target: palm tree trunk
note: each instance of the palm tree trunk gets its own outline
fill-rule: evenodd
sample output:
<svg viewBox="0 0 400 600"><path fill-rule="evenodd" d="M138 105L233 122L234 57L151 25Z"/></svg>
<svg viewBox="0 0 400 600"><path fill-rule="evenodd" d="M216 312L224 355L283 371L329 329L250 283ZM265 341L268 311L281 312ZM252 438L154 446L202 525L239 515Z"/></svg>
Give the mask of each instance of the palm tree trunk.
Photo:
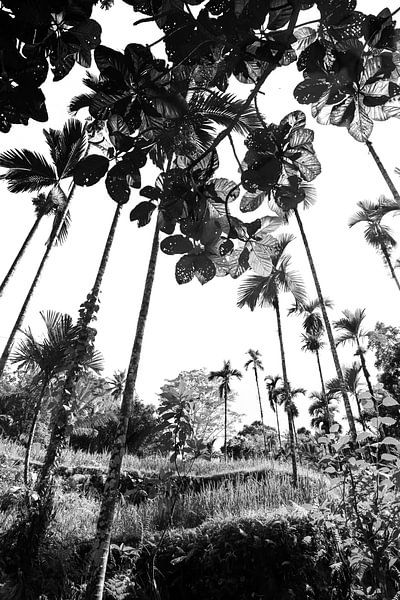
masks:
<svg viewBox="0 0 400 600"><path fill-rule="evenodd" d="M354 395L356 402L359 414L361 424L362 424L363 431L366 431L365 419L362 413L362 409L360 401L358 395L356 391L354 391Z"/></svg>
<svg viewBox="0 0 400 600"><path fill-rule="evenodd" d="M328 398L326 392L323 376L322 371L320 359L319 352L320 351L316 350L316 355L319 373L322 393L325 401L326 409L326 415L329 428L330 430L331 425L330 410Z"/></svg>
<svg viewBox="0 0 400 600"><path fill-rule="evenodd" d="M125 451L127 430L138 370L146 321L148 313L155 273L158 250L159 227L157 222L155 230L144 290L141 307L138 318L135 337L127 373L121 408L120 419L116 437L111 454L108 473L105 485L97 526L96 536L93 546L91 559L89 567L88 580L85 596L86 600L101 600L103 596L104 585L108 558L112 527L118 493L122 461Z"/></svg>
<svg viewBox="0 0 400 600"><path fill-rule="evenodd" d="M225 384L224 389L224 460L226 464L227 462L227 422L228 404L227 387Z"/></svg>
<svg viewBox="0 0 400 600"><path fill-rule="evenodd" d="M265 457L267 457L267 447L266 434L264 425L264 421L262 404L259 385L257 369L255 365L254 366L254 370L255 376L258 395L259 405L260 411L260 415L262 426L263 435L264 447Z"/></svg>
<svg viewBox="0 0 400 600"><path fill-rule="evenodd" d="M351 437L354 444L357 436L354 419L352 412L351 406L337 352L332 330L320 285L311 252L302 222L297 207L294 211L301 235L307 255L315 285L321 309L333 359L337 376L341 385L342 395L347 419L349 426Z"/></svg>
<svg viewBox="0 0 400 600"><path fill-rule="evenodd" d="M400 291L400 283L397 277L393 266L390 257L390 255L384 243L381 243L381 250L384 257L389 268L391 275L395 282L399 291Z"/></svg>
<svg viewBox="0 0 400 600"><path fill-rule="evenodd" d="M21 247L8 271L0 285L0 297L1 297L7 285L15 271L29 244L37 229L44 214L44 211L40 211L33 225L25 239Z"/></svg>
<svg viewBox="0 0 400 600"><path fill-rule="evenodd" d="M98 299L102 282L110 254L122 205L118 205L116 209L92 290L80 311L80 330L78 343L76 344L75 355L67 374L57 410L54 424L37 488L40 499L40 509L37 521L32 526L35 530L35 539L40 540L45 532L49 522L54 500L53 478L59 463L62 450L65 446L70 434L70 426L71 404L75 395L75 388L81 372L81 364L89 347L93 342L96 331L88 327L93 318L98 307Z"/></svg>
<svg viewBox="0 0 400 600"><path fill-rule="evenodd" d="M278 297L276 295L274 306L276 314L280 347L282 370L285 392L289 397L290 391L289 381L287 374L285 353L283 341L279 303ZM298 480L297 469L297 461L292 419L290 411L288 411L288 419L289 437L292 466L293 486L297 487Z"/></svg>
<svg viewBox="0 0 400 600"><path fill-rule="evenodd" d="M280 448L282 449L282 443L281 438L280 427L278 411L278 404L276 400L274 401L275 405L275 409L277 425L278 436Z"/></svg>
<svg viewBox="0 0 400 600"><path fill-rule="evenodd" d="M393 182L381 161L380 158L375 150L371 141L368 140L365 142L380 172L391 192L396 201L400 206L400 196Z"/></svg>
<svg viewBox="0 0 400 600"><path fill-rule="evenodd" d="M24 464L24 482L27 487L29 483L29 472L31 455L34 438L35 434L40 411L42 404L43 397L48 384L47 378L44 378L42 386L38 397L35 405L34 412L30 428L28 440L26 449L25 453Z"/></svg>
<svg viewBox="0 0 400 600"><path fill-rule="evenodd" d="M371 398L374 404L375 409L376 411L376 400L374 396L374 393L370 377L369 371L368 371L366 363L363 349L361 347L358 337L356 337L357 348L358 350L358 354L360 357L361 366L365 380L367 384L368 390L371 396Z"/></svg>
<svg viewBox="0 0 400 600"><path fill-rule="evenodd" d="M39 282L40 277L57 239L64 222L67 212L75 190L75 184L73 184L69 193L67 201L60 216L60 220L57 228L55 228L50 237L44 254L40 263L33 281L8 339L0 359L0 380L1 380L6 364L10 355L16 334L22 325L30 302L34 292Z"/></svg>

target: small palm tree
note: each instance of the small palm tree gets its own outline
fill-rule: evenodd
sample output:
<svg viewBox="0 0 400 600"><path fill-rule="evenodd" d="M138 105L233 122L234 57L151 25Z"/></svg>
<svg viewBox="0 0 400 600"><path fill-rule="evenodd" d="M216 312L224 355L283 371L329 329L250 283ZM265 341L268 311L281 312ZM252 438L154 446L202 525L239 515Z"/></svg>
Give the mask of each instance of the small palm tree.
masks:
<svg viewBox="0 0 400 600"><path fill-rule="evenodd" d="M258 305L262 307L267 306L274 308L277 321L284 387L288 398L290 394L290 388L286 365L286 360L283 340L279 297L280 293L288 292L293 294L295 301L300 304L306 302L306 295L302 279L297 272L290 270L290 258L285 252L288 245L295 238L291 235L282 235L277 238L276 250L271 254L272 272L268 277L253 275L249 276L240 286L238 294L238 304L240 308L247 306L252 310ZM293 479L293 485L297 486L297 467L295 443L291 411L287 411L292 461Z"/></svg>
<svg viewBox="0 0 400 600"><path fill-rule="evenodd" d="M343 372L344 378L348 392L355 398L359 415L359 419L364 431L366 430L365 419L362 409L359 397L359 391L360 377L361 365L354 361L353 364L348 367L344 367ZM340 383L336 377L327 382L328 395L334 395L340 392Z"/></svg>
<svg viewBox="0 0 400 600"><path fill-rule="evenodd" d="M400 292L400 283L396 275L391 259L392 250L398 245L393 236L393 233L389 227L382 223L382 217L388 212L388 207L392 207L393 202L381 196L377 203L366 201L361 201L357 203L359 210L353 215L349 221L349 228L361 223L365 224L364 233L364 238L369 245L382 255L384 261L388 267L392 277L396 284ZM395 202L396 210L399 210L399 206Z"/></svg>
<svg viewBox="0 0 400 600"><path fill-rule="evenodd" d="M267 456L267 444L266 433L264 425L264 421L262 404L259 385L258 376L258 370L264 370L261 360L261 355L259 351L250 349L247 352L250 358L247 361L244 366L247 372L249 366L253 368L256 384L257 389L260 412L260 418L262 426L264 446L265 456Z"/></svg>
<svg viewBox="0 0 400 600"><path fill-rule="evenodd" d="M288 314L297 314L303 316L303 328L305 332L302 336L302 350L309 352L315 355L317 362L318 371L320 379L322 394L326 395L325 387L320 358L320 350L325 346L322 336L325 330L324 323L321 314L321 304L318 298L312 300L308 300L305 304L296 304L289 309ZM330 300L324 298L324 304L326 308L332 308L333 304ZM326 413L329 415L329 411Z"/></svg>
<svg viewBox="0 0 400 600"><path fill-rule="evenodd" d="M240 380L242 378L242 374L239 370L232 368L230 361L224 361L223 369L216 371L211 371L208 378L211 381L217 379L221 381L219 388L220 397L224 399L224 454L225 462L227 462L227 434L228 396L231 391L230 383L232 378L236 378Z"/></svg>
<svg viewBox="0 0 400 600"><path fill-rule="evenodd" d="M72 349L77 335L77 329L69 315L51 311L39 313L45 325L46 333L41 340L37 340L30 329L23 332L25 338L20 341L15 351L11 357L11 361L21 369L33 372L35 384L39 386L30 427L24 463L24 481L28 485L29 477L29 469L31 452L40 411L45 394L51 381L66 370L71 358ZM84 368L99 372L102 368L102 359L100 354L95 351L86 357Z"/></svg>
<svg viewBox="0 0 400 600"><path fill-rule="evenodd" d="M264 379L267 389L270 406L274 413L275 413L277 425L278 438L280 447L282 450L282 442L281 438L279 417L278 406L278 395L277 390L279 389L281 380L281 376L277 375L273 376L267 375Z"/></svg>
<svg viewBox="0 0 400 600"><path fill-rule="evenodd" d="M50 130L44 132L50 151L52 161L50 162L42 155L36 152L28 150L8 150L0 154L0 166L7 169L6 173L1 175L1 179L6 180L10 191L15 193L27 191L33 192L47 188L51 188L46 201L49 205L58 207L53 223L52 230L40 263L0 358L0 379L2 375L13 345L16 334L21 327L30 301L37 286L44 267L56 242L65 236L68 219L68 209L75 188L72 184L67 196L60 185L63 180L71 178L78 161L86 155L88 142L86 133L80 121L73 119L69 119L62 130Z"/></svg>
<svg viewBox="0 0 400 600"><path fill-rule="evenodd" d="M126 380L126 372L122 370L114 371L112 378L107 381L108 385L108 390L115 401L119 401L122 396Z"/></svg>
<svg viewBox="0 0 400 600"><path fill-rule="evenodd" d="M326 433L329 433L331 427L334 422L334 418L336 409L330 402L330 400L324 393L315 391L310 394L311 403L308 410L311 417L311 426L320 429Z"/></svg>
<svg viewBox="0 0 400 600"><path fill-rule="evenodd" d="M277 389L276 391L278 402L284 409L287 414L290 415L291 422L296 445L297 445L297 434L295 426L295 418L298 418L299 414L298 408L295 402L296 398L300 395L305 395L307 391L303 388L292 388L289 382L288 391L283 387Z"/></svg>
<svg viewBox="0 0 400 600"><path fill-rule="evenodd" d="M365 357L365 350L362 346L362 339L368 336L368 332L363 329L363 324L365 317L365 309L358 309L353 312L344 309L342 318L334 322L334 328L340 333L336 340L337 345L349 343L355 345L357 349L355 354L360 357L361 367L371 398L374 399L374 394L369 372L367 368Z"/></svg>

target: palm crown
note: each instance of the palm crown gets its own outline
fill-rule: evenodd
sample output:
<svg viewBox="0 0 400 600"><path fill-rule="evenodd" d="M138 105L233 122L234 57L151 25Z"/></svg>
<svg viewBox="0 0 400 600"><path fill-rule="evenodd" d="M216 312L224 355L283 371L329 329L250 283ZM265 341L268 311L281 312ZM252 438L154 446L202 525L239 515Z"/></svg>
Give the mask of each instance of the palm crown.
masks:
<svg viewBox="0 0 400 600"><path fill-rule="evenodd" d="M33 370L38 377L49 380L66 369L69 363L78 331L77 326L73 324L72 318L68 315L53 311L47 311L39 313L45 325L45 335L39 342L29 328L24 333L24 338L19 343L11 358L12 362L25 370ZM101 354L94 349L86 358L84 367L99 373L103 367Z"/></svg>
<svg viewBox="0 0 400 600"><path fill-rule="evenodd" d="M210 381L217 379L221 380L221 383L219 387L219 392L222 397L225 390L228 394L231 390L230 385L230 380L235 377L240 380L242 378L242 374L239 370L232 368L230 361L229 361L224 361L224 365L222 369L218 371L211 371L208 377Z"/></svg>
<svg viewBox="0 0 400 600"><path fill-rule="evenodd" d="M361 223L365 223L364 233L364 237L367 243L377 250L382 251L384 246L390 252L397 244L397 243L390 228L382 223L382 218L385 213L388 212L393 203L381 195L377 203L369 201L361 201L357 203L359 210L349 219L349 228ZM398 210L398 206L396 203L396 209Z"/></svg>
<svg viewBox="0 0 400 600"><path fill-rule="evenodd" d="M319 336L324 330L323 321L321 315L321 304L318 298L313 299L307 299L306 302L302 303L297 302L289 309L288 314L295 314L303 316L303 326L306 336ZM328 299L324 299L324 303L326 307L330 308L334 307L332 301Z"/></svg>
<svg viewBox="0 0 400 600"><path fill-rule="evenodd" d="M368 332L363 329L362 326L365 316L365 309L360 309L358 308L353 312L347 309L342 312L344 316L340 319L334 322L334 328L340 333L336 340L336 345L344 344L348 342L359 345L360 343L360 339L368 335Z"/></svg>
<svg viewBox="0 0 400 600"><path fill-rule="evenodd" d="M250 366L251 366L256 369L263 370L264 370L264 368L261 361L261 355L259 351L250 349L247 352L250 358L247 361L244 366L247 371Z"/></svg>
<svg viewBox="0 0 400 600"><path fill-rule="evenodd" d="M262 307L266 305L271 306L275 306L280 292L291 292L298 303L304 303L306 299L306 294L302 280L299 274L295 271L290 270L290 257L285 254L286 247L294 238L294 236L285 234L278 237L276 249L271 255L272 271L270 275L266 277L257 275L250 275L242 284L239 288L238 297L238 306L241 308L247 305L252 311L258 305Z"/></svg>

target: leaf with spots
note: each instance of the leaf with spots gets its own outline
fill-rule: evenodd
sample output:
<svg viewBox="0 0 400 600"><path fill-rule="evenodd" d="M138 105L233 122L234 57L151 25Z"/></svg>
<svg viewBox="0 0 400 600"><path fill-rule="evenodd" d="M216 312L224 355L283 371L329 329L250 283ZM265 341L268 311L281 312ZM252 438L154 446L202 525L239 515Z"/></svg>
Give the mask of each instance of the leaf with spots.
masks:
<svg viewBox="0 0 400 600"><path fill-rule="evenodd" d="M175 277L178 284L188 283L193 279L195 272L195 268L194 263L195 255L186 255L181 257L177 263L175 269Z"/></svg>
<svg viewBox="0 0 400 600"><path fill-rule="evenodd" d="M73 176L74 182L76 185L83 186L91 186L95 184L107 173L109 166L109 160L102 155L92 154L79 161L75 168Z"/></svg>
<svg viewBox="0 0 400 600"><path fill-rule="evenodd" d="M260 207L266 195L265 191L258 191L256 192L249 192L245 194L241 199L240 204L240 210L245 213L247 212L251 212L255 210Z"/></svg>
<svg viewBox="0 0 400 600"><path fill-rule="evenodd" d="M170 255L179 254L185 254L193 250L193 245L191 241L186 237L182 235L173 235L163 239L160 245L160 249L166 254Z"/></svg>
<svg viewBox="0 0 400 600"><path fill-rule="evenodd" d="M110 196L113 200L119 204L124 204L128 202L130 197L130 188L127 180L127 176L126 172L121 163L117 163L116 165L111 168L107 175L106 181L106 185L107 191ZM140 181L139 184L140 187Z"/></svg>
<svg viewBox="0 0 400 600"><path fill-rule="evenodd" d="M194 265L195 269L195 275L201 284L203 285L214 278L216 274L216 268L214 264L210 258L204 254L196 255L195 257Z"/></svg>

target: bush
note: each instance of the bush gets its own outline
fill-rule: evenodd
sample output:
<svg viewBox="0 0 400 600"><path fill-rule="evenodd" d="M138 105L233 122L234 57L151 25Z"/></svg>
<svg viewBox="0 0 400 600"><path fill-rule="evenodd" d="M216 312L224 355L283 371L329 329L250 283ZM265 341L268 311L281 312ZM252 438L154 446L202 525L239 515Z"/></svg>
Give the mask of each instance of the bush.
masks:
<svg viewBox="0 0 400 600"><path fill-rule="evenodd" d="M311 518L302 516L276 516L271 518L262 517L256 518L252 517L208 523L197 529L170 532L161 540L155 563L155 576L162 600L246 600L252 598L271 600L343 600L348 597L348 585L346 581L334 581L330 565L333 552L331 542L319 532ZM136 565L136 581L144 582L141 591L129 596L133 600L148 598L151 594L151 564L154 545L143 549ZM152 540L157 545L159 537Z"/></svg>

